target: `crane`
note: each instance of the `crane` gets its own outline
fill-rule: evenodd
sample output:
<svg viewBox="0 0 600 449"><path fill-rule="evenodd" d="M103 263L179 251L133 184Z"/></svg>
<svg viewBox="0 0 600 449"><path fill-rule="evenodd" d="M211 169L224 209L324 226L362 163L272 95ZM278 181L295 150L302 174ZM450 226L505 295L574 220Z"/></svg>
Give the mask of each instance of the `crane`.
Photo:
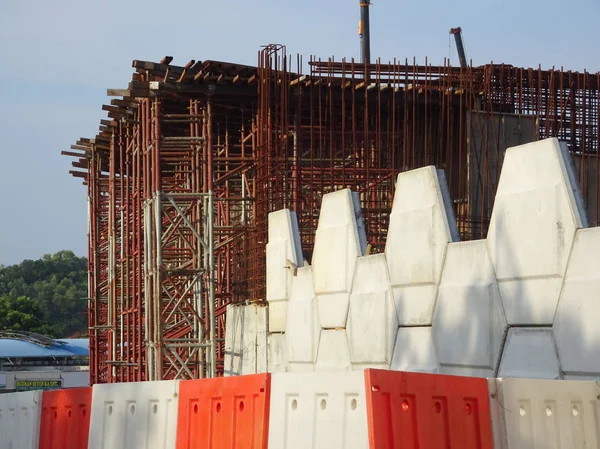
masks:
<svg viewBox="0 0 600 449"><path fill-rule="evenodd" d="M467 62L462 36L462 31L461 27L460 27L450 29L450 34L453 34L455 39L457 50L459 57L460 65L463 69L467 67Z"/></svg>

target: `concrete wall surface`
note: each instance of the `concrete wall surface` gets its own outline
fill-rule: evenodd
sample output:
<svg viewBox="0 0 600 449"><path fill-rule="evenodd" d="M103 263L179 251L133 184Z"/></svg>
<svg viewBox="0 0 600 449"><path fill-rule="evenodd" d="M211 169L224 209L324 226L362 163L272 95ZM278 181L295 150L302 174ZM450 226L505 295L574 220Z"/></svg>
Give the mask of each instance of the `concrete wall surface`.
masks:
<svg viewBox="0 0 600 449"><path fill-rule="evenodd" d="M443 172L429 166L398 175L384 254L365 255L364 225L355 195L347 189L324 195L315 240L312 267L296 254L304 267L285 267L284 257L292 257L300 237L287 210L272 213L269 224L278 228L269 234L269 245L284 241L287 249L279 252L277 262L267 263L267 284L281 293L269 303L269 326L278 332L268 350L278 359L267 364L276 371L346 371L371 367L483 377L508 377L593 379L600 376L600 270L600 228L587 228L586 213L567 150L555 139L547 139L507 149L503 163L487 239L460 243ZM239 320L228 316L227 340L240 340ZM284 297L287 305L285 327L281 325L281 314L274 302Z"/></svg>

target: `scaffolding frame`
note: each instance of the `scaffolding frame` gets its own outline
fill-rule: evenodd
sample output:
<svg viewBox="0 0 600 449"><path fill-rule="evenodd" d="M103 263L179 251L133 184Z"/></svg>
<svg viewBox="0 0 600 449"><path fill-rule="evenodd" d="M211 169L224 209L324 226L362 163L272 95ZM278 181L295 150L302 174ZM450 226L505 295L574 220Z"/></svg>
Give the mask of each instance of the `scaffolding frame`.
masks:
<svg viewBox="0 0 600 449"><path fill-rule="evenodd" d="M133 61L135 71L127 89L108 89L112 104L103 106L108 116L94 139L81 139L65 154L75 158L73 175L83 179L88 189L89 217L89 272L90 374L92 383L218 376L223 368L226 306L231 303L265 303L265 253L268 213L287 207L298 214L304 258L310 261L321 199L326 193L348 187L359 193L368 240L374 253L384 249L397 173L432 164L445 171L462 240L485 238L505 147L547 137L557 137L566 142L575 161L591 224L600 224L600 148L600 75L559 70L525 69L502 64L455 68L446 61L440 66L404 62L361 64L348 60L310 58L306 74L302 56L291 59L282 45L270 45L259 51L257 68L219 61L190 61L186 66L175 66L169 57L160 62Z"/></svg>

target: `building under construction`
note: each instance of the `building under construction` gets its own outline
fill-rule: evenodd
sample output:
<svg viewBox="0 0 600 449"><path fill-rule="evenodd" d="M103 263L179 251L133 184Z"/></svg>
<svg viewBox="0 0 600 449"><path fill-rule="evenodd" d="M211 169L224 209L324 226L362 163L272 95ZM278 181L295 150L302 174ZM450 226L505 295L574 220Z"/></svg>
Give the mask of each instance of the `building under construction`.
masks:
<svg viewBox="0 0 600 449"><path fill-rule="evenodd" d="M269 45L259 53L257 68L218 61L191 61L184 66L173 65L168 57L157 63L133 60L134 73L126 89L109 89L110 105L102 106L108 116L93 139L81 139L65 154L75 157L73 174L87 185L89 206L89 315L91 383L215 376L222 372L225 309L229 303L265 302L265 252L268 212L288 208L297 212L305 258L310 261L321 198L326 193L346 187L359 193L368 240L372 253L383 250L397 173L430 164L445 170L461 240L485 238L505 148L543 138L556 137L567 143L575 163L591 225L599 225L600 74L521 68L504 65L465 67L418 65L413 61L362 64L349 60L289 58L283 46Z"/></svg>

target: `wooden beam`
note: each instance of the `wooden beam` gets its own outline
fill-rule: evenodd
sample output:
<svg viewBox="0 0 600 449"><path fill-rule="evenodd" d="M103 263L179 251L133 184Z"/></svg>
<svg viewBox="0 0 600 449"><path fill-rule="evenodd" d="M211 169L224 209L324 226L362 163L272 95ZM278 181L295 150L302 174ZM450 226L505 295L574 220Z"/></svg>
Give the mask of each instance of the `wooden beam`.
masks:
<svg viewBox="0 0 600 449"><path fill-rule="evenodd" d="M125 113L126 112L119 107L110 105L102 105L102 110L105 111L114 113L119 114Z"/></svg>
<svg viewBox="0 0 600 449"><path fill-rule="evenodd" d="M302 76L290 82L290 86L293 86L302 82L306 80L307 79L307 75L302 75Z"/></svg>
<svg viewBox="0 0 600 449"><path fill-rule="evenodd" d="M71 145L70 148L76 150L84 151L89 152L91 148L91 144L90 146L74 145Z"/></svg>
<svg viewBox="0 0 600 449"><path fill-rule="evenodd" d="M127 101L128 100L111 99L111 105L129 108L137 107L138 103L137 102Z"/></svg>
<svg viewBox="0 0 600 449"><path fill-rule="evenodd" d="M84 163L84 162L73 161L72 164L73 167L77 168L81 168L83 169L88 168L89 164L88 166L87 162Z"/></svg>
<svg viewBox="0 0 600 449"><path fill-rule="evenodd" d="M86 157L86 154L78 153L67 151L61 151L61 155L73 157L84 158Z"/></svg>

